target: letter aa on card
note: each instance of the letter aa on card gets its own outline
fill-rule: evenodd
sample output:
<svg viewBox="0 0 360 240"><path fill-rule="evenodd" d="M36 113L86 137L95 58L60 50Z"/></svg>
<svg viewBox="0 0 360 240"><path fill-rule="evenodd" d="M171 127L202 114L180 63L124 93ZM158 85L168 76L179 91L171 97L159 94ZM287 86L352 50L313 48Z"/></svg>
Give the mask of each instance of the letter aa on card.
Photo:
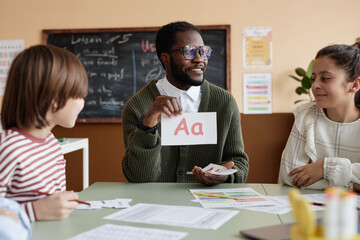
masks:
<svg viewBox="0 0 360 240"><path fill-rule="evenodd" d="M162 114L161 119L161 139L162 145L189 145L212 144L217 144L217 131L216 116L216 112L203 112L201 113L184 113L176 117L169 118L166 114Z"/></svg>

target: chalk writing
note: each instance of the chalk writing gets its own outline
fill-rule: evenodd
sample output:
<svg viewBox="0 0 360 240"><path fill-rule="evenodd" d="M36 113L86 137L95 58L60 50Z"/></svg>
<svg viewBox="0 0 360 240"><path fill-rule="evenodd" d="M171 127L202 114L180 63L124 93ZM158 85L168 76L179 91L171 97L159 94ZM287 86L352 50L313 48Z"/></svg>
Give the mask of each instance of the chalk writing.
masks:
<svg viewBox="0 0 360 240"><path fill-rule="evenodd" d="M142 40L142 51L145 53L149 51L150 52L155 52L156 50L155 46L147 40Z"/></svg>

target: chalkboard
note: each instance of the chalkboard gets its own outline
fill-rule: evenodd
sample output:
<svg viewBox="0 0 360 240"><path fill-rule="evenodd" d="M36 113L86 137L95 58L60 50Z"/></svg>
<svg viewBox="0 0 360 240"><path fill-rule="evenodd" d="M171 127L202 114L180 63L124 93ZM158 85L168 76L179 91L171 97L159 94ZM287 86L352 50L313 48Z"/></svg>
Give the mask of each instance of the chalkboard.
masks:
<svg viewBox="0 0 360 240"><path fill-rule="evenodd" d="M49 44L64 48L74 53L82 62L86 69L89 81L89 91L88 95L85 99L85 105L83 110L79 115L78 122L121 122L121 114L124 106L128 99L150 81L154 79L158 79L165 76L165 71L156 55L155 42L156 33L159 27L147 27L145 28L90 29L72 29L42 30L43 43ZM230 25L210 25L208 26L198 26L202 33L204 43L212 47L213 51L205 73L205 79L221 87L230 91Z"/></svg>

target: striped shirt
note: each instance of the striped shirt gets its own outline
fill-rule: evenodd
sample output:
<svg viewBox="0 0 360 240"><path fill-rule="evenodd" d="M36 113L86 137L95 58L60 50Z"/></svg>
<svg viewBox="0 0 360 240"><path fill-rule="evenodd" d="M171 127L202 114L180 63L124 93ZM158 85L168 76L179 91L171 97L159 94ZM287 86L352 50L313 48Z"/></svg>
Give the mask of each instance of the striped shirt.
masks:
<svg viewBox="0 0 360 240"><path fill-rule="evenodd" d="M34 211L32 202L43 197L47 194L52 194L66 189L65 171L65 160L59 143L52 133L43 139L32 136L23 131L16 128L12 128L3 132L0 136L0 196L6 197L14 200L20 203L28 215L31 221L36 221L36 216ZM36 193L32 191L41 192Z"/></svg>

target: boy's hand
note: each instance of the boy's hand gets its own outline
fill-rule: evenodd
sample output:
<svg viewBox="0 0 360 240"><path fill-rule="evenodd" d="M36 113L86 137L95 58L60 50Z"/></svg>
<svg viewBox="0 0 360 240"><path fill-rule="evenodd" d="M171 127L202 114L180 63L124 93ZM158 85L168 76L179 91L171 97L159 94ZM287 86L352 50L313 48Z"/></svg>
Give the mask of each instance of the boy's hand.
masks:
<svg viewBox="0 0 360 240"><path fill-rule="evenodd" d="M73 210L73 209L77 207L78 203L72 200L78 199L78 194L71 191L66 191L62 192L56 193L50 196L45 197L33 202L34 210L38 221L39 220L57 220L67 218Z"/></svg>

